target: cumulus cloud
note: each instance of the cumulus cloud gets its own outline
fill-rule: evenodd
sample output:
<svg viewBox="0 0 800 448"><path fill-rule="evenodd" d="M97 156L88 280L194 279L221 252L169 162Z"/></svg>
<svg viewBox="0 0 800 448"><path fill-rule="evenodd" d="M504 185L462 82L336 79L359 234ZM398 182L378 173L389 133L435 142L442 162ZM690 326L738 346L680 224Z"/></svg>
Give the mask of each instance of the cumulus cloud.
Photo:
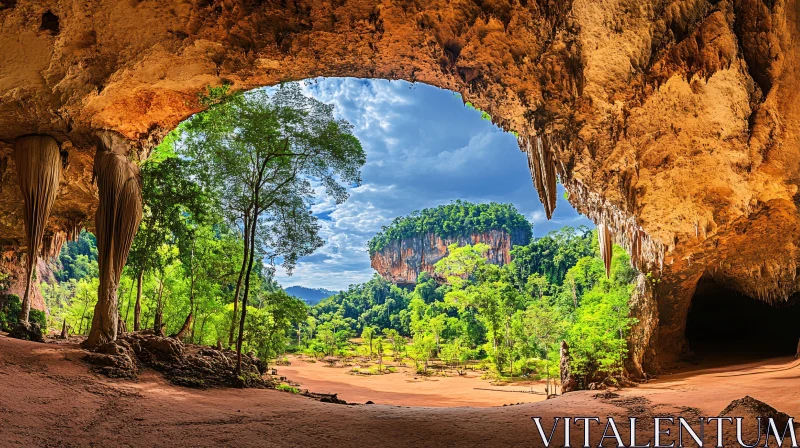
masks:
<svg viewBox="0 0 800 448"><path fill-rule="evenodd" d="M557 210L552 221L547 221L532 184L525 156L519 149L513 135L504 132L482 118L480 112L465 107L459 97L452 92L421 84L393 81L346 78L304 81L304 92L334 106L336 115L352 123L368 157L362 172L363 184L350 189L350 199L338 205L317 185L318 199L311 211L321 219L321 233L326 245L311 256L301 259L292 276L278 268L277 279L285 287L294 285L339 289L368 280L373 274L366 249L367 240L394 218L422 208L445 204L457 199L475 202L511 202L534 224L534 235L540 236L565 225L591 225L590 221L576 213L564 198L561 185Z"/></svg>

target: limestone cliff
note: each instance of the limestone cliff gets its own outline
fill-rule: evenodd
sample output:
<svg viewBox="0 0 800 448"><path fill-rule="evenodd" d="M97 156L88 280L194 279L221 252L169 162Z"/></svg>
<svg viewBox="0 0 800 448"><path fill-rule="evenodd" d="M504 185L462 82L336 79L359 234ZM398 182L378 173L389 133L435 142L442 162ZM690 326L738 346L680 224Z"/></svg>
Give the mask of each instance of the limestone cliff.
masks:
<svg viewBox="0 0 800 448"><path fill-rule="evenodd" d="M427 272L433 275L435 263L447 256L449 245L456 243L460 245L483 243L489 245L488 262L503 266L511 261L510 251L512 246L527 244L529 235L522 231L510 233L503 230L491 230L482 233L451 236L442 236L430 233L421 236L408 238L392 241L379 251L371 254L371 265L382 277L391 282L400 285L412 285L416 283L418 275L422 272Z"/></svg>
<svg viewBox="0 0 800 448"><path fill-rule="evenodd" d="M596 222L606 224L613 238L627 247L642 272L650 272L661 281L642 287L633 311L641 320L631 341L637 346L633 370L654 369L675 359L682 346L687 313L697 280L705 276L768 302L783 301L800 290L800 198L800 0L314 0L268 1L233 0L129 1L8 0L0 3L0 246L20 252L25 246L20 195L11 150L20 136L47 134L57 139L65 162L60 188L46 231L67 233L70 221L91 223L98 200L91 176L95 134L105 128L127 137L133 161L146 157L149 149L184 118L202 109L196 96L208 86L229 83L237 90L317 76L348 76L410 80L453 90L490 114L501 127L518 132L541 198L549 213L554 203L556 176L565 185L572 203Z"/></svg>

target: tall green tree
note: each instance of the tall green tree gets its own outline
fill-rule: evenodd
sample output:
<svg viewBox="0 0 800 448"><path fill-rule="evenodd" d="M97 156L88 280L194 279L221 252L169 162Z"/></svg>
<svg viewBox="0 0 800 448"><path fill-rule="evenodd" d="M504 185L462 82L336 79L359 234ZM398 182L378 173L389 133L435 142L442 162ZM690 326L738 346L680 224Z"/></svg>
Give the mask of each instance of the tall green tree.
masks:
<svg viewBox="0 0 800 448"><path fill-rule="evenodd" d="M178 147L193 167L193 172L208 189L215 192L230 219L240 223L244 229L243 293L237 345L237 368L241 370L241 352L252 268L258 251L270 265L278 261L290 272L299 257L309 254L322 245L317 219L308 211L315 194L314 184L320 185L337 204L347 199L347 186L360 183L360 169L365 161L365 154L349 123L334 117L333 107L303 95L298 84L288 83L280 86L273 93L263 90L225 96L206 111L188 120L180 130L183 134Z"/></svg>
<svg viewBox="0 0 800 448"><path fill-rule="evenodd" d="M189 223L202 221L212 205L200 186L188 174L188 165L185 160L174 157L163 159L157 153L153 160L145 163L141 169L142 184L143 218L131 248L127 265L134 271L137 282L136 303L134 313L134 331L141 330L141 305L143 280L146 273L163 270L175 253L171 251L158 251L162 246L175 240L178 235L186 235L190 232Z"/></svg>

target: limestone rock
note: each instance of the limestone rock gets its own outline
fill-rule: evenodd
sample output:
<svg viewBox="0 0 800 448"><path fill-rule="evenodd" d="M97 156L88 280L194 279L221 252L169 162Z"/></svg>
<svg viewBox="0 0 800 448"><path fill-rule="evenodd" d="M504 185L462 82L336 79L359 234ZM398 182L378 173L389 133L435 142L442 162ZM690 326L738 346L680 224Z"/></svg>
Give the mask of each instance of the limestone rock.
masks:
<svg viewBox="0 0 800 448"><path fill-rule="evenodd" d="M96 132L114 130L129 140L131 160L142 160L170 129L203 107L197 98L208 86L229 83L237 90L320 76L346 76L410 80L453 90L492 116L494 122L525 140L541 199L552 209L554 174L567 190L571 203L597 223L604 222L616 241L626 246L639 270L661 279L636 310L654 311L637 330L634 366L645 371L674 361L682 350L687 313L697 281L704 276L726 284L743 293L770 302L783 301L800 290L800 214L798 210L800 183L800 35L799 0L484 1L464 0L394 1L367 0L271 2L216 0L180 3L147 1L92 2L16 0L0 8L0 251L24 252L22 205L11 151L17 139L30 134L50 135L58 141L67 164L45 233L66 232L70 220L81 219L91 230L98 197L91 177Z"/></svg>
<svg viewBox="0 0 800 448"><path fill-rule="evenodd" d="M772 418L779 432L782 433L790 418L788 414L777 410L771 406L750 396L746 396L740 399L734 400L718 415L721 417L730 417L734 418L739 417L743 417L742 426L743 441L747 444L751 444L760 437L767 433L768 425L768 419ZM735 423L725 435L725 446L737 444L734 427ZM762 421L759 434L759 426L756 419L760 417ZM770 431L770 437L774 437L774 431ZM758 446L763 446L764 440L762 439ZM795 430L797 431L797 424L795 424Z"/></svg>
<svg viewBox="0 0 800 448"><path fill-rule="evenodd" d="M407 238L390 242L381 250L371 255L371 266L384 278L393 283L403 285L412 285L416 283L418 275L423 272L427 272L433 275L435 263L448 255L448 245L456 243L460 245L483 243L489 245L488 262L503 266L511 261L510 251L513 245L527 244L523 232L514 233L510 234L502 230L491 230L485 232L467 235L441 236L430 233L421 237Z"/></svg>
<svg viewBox="0 0 800 448"><path fill-rule="evenodd" d="M9 333L9 337L36 342L44 342L43 331L39 324L34 322L18 322Z"/></svg>
<svg viewBox="0 0 800 448"><path fill-rule="evenodd" d="M250 354L243 354L242 371L241 375L236 374L236 353L229 350L219 350L203 347L183 344L180 340L153 334L151 330L123 335L114 342L103 344L93 351L88 352L84 359L92 365L95 371L116 378L137 378L141 366L146 366L162 373L172 383L183 386L197 388L220 387L272 387L272 382L264 376L268 367L265 362Z"/></svg>

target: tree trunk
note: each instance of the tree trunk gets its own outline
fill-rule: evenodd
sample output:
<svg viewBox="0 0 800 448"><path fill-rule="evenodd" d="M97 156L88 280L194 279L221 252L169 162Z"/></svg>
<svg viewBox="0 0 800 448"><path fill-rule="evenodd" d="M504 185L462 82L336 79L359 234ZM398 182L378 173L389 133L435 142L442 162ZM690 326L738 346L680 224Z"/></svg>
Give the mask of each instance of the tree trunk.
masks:
<svg viewBox="0 0 800 448"><path fill-rule="evenodd" d="M144 270L140 270L137 277L137 291L135 304L134 315L134 331L139 332L141 329L141 307L142 289Z"/></svg>
<svg viewBox="0 0 800 448"><path fill-rule="evenodd" d="M117 335L118 337L126 333L127 331L126 325L124 320L120 319L122 317L118 318L118 333Z"/></svg>
<svg viewBox="0 0 800 448"><path fill-rule="evenodd" d="M121 135L110 132L103 132L99 135L94 167L99 193L99 205L95 217L98 257L99 279L98 298L88 338L83 345L87 348L94 348L115 340L117 335L118 315L117 286L133 240L142 217L141 179L138 168L127 159L129 146Z"/></svg>
<svg viewBox="0 0 800 448"><path fill-rule="evenodd" d="M245 285L242 300L242 307L241 318L239 322L239 333L237 343L237 373L241 374L242 358L241 353L245 321L247 310L247 302L249 294L250 284L250 277L254 260L255 229L256 227L255 223L256 219L253 220L248 238L250 239L249 244L250 249L248 264L245 276ZM254 215L257 219L258 211L256 207L253 217Z"/></svg>
<svg viewBox="0 0 800 448"><path fill-rule="evenodd" d="M193 321L194 305L195 274L194 273L193 259L194 251L192 251L192 266L191 270L190 293L190 311L182 327L176 335L175 338L179 340L183 338L185 334L192 326Z"/></svg>
<svg viewBox="0 0 800 448"><path fill-rule="evenodd" d="M185 321L182 327L179 332L175 335L175 338L181 340L189 329L190 328L193 321L193 312L190 311L190 312Z"/></svg>
<svg viewBox="0 0 800 448"><path fill-rule="evenodd" d="M164 273L162 269L159 279L159 288L157 297L156 302L156 311L154 317L154 321L153 328L156 335L163 336L163 306L162 302L164 283L164 279L163 277Z"/></svg>
<svg viewBox="0 0 800 448"><path fill-rule="evenodd" d="M239 295L242 281L247 264L249 253L249 217L244 217L244 243L243 260L236 286L233 304L234 304L232 321L230 329L228 345L231 346L234 344L234 337L237 320Z"/></svg>
<svg viewBox="0 0 800 448"><path fill-rule="evenodd" d="M60 339L67 339L68 337L68 327L66 317L63 322L62 330L61 332Z"/></svg>
<svg viewBox="0 0 800 448"><path fill-rule="evenodd" d="M163 336L162 330L163 326L162 321L162 313L160 309L157 309L155 313L154 319L153 330L154 328L154 333L159 336Z"/></svg>

